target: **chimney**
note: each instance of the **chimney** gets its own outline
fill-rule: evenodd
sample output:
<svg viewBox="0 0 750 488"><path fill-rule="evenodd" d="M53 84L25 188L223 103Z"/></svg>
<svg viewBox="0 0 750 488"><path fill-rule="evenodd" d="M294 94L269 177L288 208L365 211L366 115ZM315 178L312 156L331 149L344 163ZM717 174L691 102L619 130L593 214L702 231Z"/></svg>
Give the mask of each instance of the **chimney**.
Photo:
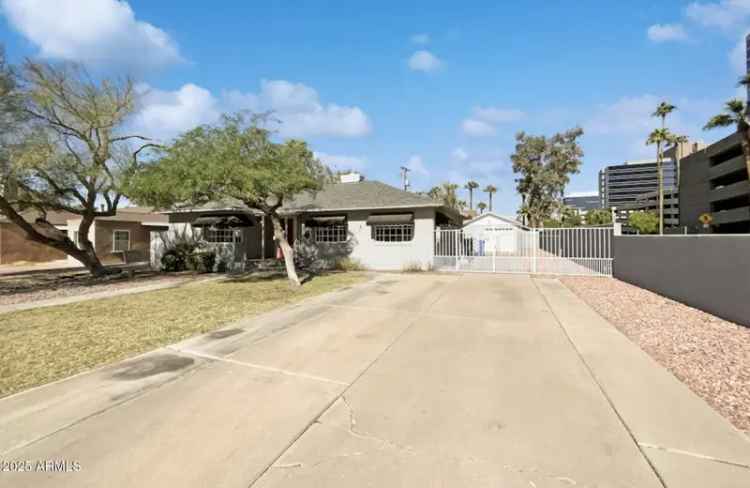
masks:
<svg viewBox="0 0 750 488"><path fill-rule="evenodd" d="M356 183L361 182L364 178L360 173L356 172L351 172L347 173L340 174L340 183Z"/></svg>

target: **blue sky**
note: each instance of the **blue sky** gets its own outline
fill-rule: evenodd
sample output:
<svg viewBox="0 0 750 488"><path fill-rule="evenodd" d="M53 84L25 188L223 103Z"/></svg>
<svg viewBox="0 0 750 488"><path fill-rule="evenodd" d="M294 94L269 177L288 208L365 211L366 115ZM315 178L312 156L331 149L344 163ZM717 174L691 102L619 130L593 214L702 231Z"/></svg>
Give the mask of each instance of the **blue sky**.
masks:
<svg viewBox="0 0 750 488"><path fill-rule="evenodd" d="M701 126L729 98L740 94L735 85L745 63L741 40L750 25L750 0L600 2L483 2L239 2L76 0L0 0L3 20L0 37L12 62L27 56L82 62L98 73L135 75L142 93L140 112L129 122L134 130L164 140L197 124L214 121L220 113L243 109L274 110L281 121L279 136L305 138L323 161L342 168L356 167L369 178L398 184L400 165L411 165L413 189L424 190L443 181L491 183L501 189L494 202L499 212L514 213L518 204L510 162L516 131L547 135L578 125L583 127L584 166L568 187L568 193L595 190L598 170L608 163L651 157L654 150L642 143L656 121L648 115L663 97L680 107L670 124L674 131L711 143L726 132L703 133Z"/></svg>

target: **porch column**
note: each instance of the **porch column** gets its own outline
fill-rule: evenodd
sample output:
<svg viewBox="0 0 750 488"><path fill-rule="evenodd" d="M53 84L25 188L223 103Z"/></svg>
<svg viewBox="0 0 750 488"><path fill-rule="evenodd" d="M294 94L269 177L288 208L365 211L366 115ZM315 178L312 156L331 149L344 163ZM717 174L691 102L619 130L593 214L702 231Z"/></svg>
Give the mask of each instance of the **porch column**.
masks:
<svg viewBox="0 0 750 488"><path fill-rule="evenodd" d="M260 232L261 236L261 258L262 260L266 258L265 253L265 215L263 215L260 220L261 222Z"/></svg>

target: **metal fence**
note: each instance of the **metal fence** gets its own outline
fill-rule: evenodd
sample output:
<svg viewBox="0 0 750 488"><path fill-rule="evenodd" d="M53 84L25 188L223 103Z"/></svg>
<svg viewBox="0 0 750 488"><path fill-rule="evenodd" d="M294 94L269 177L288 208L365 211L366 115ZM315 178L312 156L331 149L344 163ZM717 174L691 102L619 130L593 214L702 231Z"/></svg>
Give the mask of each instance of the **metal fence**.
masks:
<svg viewBox="0 0 750 488"><path fill-rule="evenodd" d="M590 227L535 229L480 227L463 229L435 230L434 267L438 270L517 273L612 276L612 257L613 227Z"/></svg>

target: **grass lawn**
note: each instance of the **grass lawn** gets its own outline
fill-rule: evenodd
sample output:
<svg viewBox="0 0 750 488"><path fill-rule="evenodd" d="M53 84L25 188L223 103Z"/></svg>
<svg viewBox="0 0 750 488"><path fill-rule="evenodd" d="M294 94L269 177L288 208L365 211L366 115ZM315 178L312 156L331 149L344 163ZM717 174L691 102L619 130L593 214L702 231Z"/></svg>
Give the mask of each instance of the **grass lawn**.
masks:
<svg viewBox="0 0 750 488"><path fill-rule="evenodd" d="M235 320L268 311L277 307L366 280L365 273L330 273L315 277L298 290L291 290L285 278L258 280L240 279L193 284L175 288L0 315L0 397L75 374L99 365L112 362L218 328Z"/></svg>

